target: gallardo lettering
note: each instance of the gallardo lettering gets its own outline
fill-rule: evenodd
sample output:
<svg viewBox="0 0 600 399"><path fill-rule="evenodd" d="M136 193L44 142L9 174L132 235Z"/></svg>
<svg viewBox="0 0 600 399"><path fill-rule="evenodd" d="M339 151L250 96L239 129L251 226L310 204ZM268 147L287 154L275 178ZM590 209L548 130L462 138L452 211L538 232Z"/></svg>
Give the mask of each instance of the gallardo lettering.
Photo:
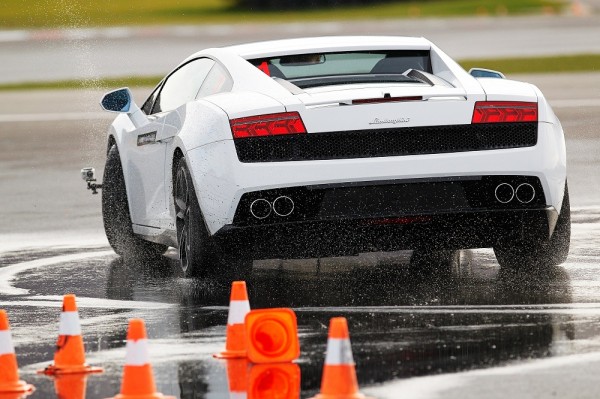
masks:
<svg viewBox="0 0 600 399"><path fill-rule="evenodd" d="M370 121L369 125L388 124L392 124L394 125L402 123L406 123L410 122L410 118L408 117L401 117L403 118L391 119L383 119L375 118L371 123Z"/></svg>

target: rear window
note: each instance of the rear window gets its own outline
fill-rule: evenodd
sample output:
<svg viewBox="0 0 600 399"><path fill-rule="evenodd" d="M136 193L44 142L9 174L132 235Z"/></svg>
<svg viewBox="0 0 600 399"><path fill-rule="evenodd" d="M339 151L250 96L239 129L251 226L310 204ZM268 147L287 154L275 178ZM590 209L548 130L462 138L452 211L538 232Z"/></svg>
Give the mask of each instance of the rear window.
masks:
<svg viewBox="0 0 600 399"><path fill-rule="evenodd" d="M383 82L414 82L418 80L401 74L410 69L415 69L431 73L430 51L373 51L329 53L313 53L248 60L254 65L270 76L288 80L300 87L311 87L332 84Z"/></svg>

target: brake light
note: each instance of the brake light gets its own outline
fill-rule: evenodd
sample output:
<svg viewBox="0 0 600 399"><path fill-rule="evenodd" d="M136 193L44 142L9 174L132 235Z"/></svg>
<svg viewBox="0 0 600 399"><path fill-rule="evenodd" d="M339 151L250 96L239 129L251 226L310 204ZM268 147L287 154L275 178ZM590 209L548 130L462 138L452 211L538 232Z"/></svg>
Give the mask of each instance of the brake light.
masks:
<svg viewBox="0 0 600 399"><path fill-rule="evenodd" d="M538 107L537 103L531 102L516 102L496 101L492 102L486 101L481 101L475 103L472 119L472 123L484 123L537 122L538 118Z"/></svg>
<svg viewBox="0 0 600 399"><path fill-rule="evenodd" d="M286 113L282 113L262 115L241 118L230 120L232 132L235 139L243 138L272 136L294 134L305 134L306 130L302 120L298 112L290 112Z"/></svg>

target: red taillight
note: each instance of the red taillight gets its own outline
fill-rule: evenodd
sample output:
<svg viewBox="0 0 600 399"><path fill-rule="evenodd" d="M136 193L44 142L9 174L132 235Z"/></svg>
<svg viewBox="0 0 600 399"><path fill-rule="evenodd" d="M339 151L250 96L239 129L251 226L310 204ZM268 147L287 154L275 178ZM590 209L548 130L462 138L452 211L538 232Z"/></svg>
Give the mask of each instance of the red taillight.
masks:
<svg viewBox="0 0 600 399"><path fill-rule="evenodd" d="M233 137L237 139L241 138L258 137L306 133L306 129L298 112L271 114L247 117L230 120Z"/></svg>
<svg viewBox="0 0 600 399"><path fill-rule="evenodd" d="M504 101L492 102L482 101L475 103L472 119L472 123L476 123L529 122L537 122L538 118L538 107L537 103L531 102L502 102Z"/></svg>

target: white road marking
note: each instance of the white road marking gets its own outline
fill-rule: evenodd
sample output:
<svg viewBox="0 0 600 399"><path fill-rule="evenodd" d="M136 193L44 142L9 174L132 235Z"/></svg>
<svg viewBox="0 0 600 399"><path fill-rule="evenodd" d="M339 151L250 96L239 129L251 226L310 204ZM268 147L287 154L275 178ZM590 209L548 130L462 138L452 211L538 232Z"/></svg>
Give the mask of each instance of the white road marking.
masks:
<svg viewBox="0 0 600 399"><path fill-rule="evenodd" d="M0 294L9 295L28 295L30 290L13 287L12 284L17 274L31 269L63 263L106 256L113 255L114 251L99 251L95 252L89 252L76 254L64 255L24 262L11 265L0 268Z"/></svg>
<svg viewBox="0 0 600 399"><path fill-rule="evenodd" d="M127 309L150 310L172 308L174 304L158 302L123 300L83 297L77 296L77 305L79 309L87 308L106 309ZM0 301L0 306L21 306L44 307L54 307L58 308L62 307L63 296L35 295L37 296L23 297L20 300ZM86 324L85 320L80 323Z"/></svg>
<svg viewBox="0 0 600 399"><path fill-rule="evenodd" d="M65 113L43 113L21 114L0 114L0 123L13 122L43 122L81 120L114 119L115 115L107 112L67 112Z"/></svg>
<svg viewBox="0 0 600 399"><path fill-rule="evenodd" d="M342 307L329 308L319 307L306 307L294 309L297 313L302 312L315 313L328 312L334 309L340 314L357 313L418 314L557 314L580 315L596 315L600 314L600 303L571 303L567 304L551 304L529 305L479 305L457 306L452 305L444 306L376 306Z"/></svg>

